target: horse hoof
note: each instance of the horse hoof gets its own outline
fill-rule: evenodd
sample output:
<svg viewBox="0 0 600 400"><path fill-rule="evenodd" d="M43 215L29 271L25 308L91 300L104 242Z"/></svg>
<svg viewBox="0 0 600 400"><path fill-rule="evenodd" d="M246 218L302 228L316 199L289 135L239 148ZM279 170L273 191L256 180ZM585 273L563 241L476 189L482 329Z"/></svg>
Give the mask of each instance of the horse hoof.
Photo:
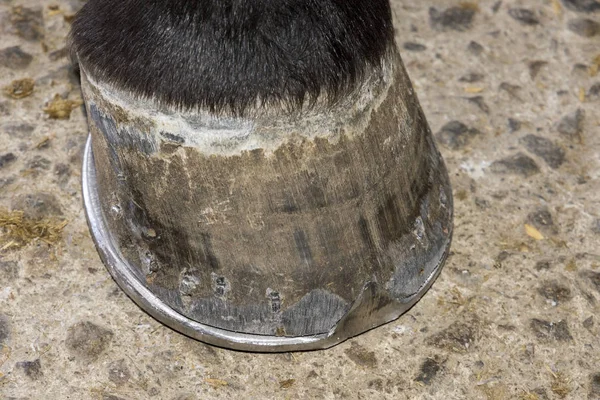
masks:
<svg viewBox="0 0 600 400"><path fill-rule="evenodd" d="M389 31L377 63L366 62L363 54L356 57L363 70L340 83L338 88L322 83L321 90L306 89L300 97L285 90L289 77L273 85L283 85L276 95L267 78L263 91L237 70L231 99L225 93L210 100L210 88L178 98L176 93L165 92L160 82L165 70L152 65L153 47L161 43L144 43L144 51L135 56L118 46L110 46L110 36L91 21L91 13L105 25L115 27L109 10L92 9L100 2L91 0L74 23L73 48L79 61L90 130L83 166L83 196L90 229L101 258L118 284L138 305L161 322L189 336L214 345L243 350L271 352L327 348L353 336L398 318L422 297L439 274L451 243L453 203L448 174ZM90 40L115 61L135 57L131 64L144 66L144 56L154 78L140 87L136 81L115 75L117 70L128 76L127 67L112 70L94 55ZM389 26L392 21L384 1L379 15ZM243 54L246 60L256 61L257 53ZM170 65L174 73L188 64ZM238 92L249 90L246 104Z"/></svg>

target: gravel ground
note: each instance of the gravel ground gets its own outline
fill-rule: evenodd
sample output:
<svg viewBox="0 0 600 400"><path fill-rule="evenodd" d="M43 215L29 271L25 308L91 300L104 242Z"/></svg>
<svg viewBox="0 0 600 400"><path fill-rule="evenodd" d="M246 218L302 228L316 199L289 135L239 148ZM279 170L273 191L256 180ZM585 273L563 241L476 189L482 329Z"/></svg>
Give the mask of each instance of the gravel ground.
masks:
<svg viewBox="0 0 600 400"><path fill-rule="evenodd" d="M600 66L600 3L596 0L485 0L466 2L443 0L394 0L398 45L450 170L455 198L455 233L452 252L441 276L421 302L401 318L326 351L263 355L230 351L205 345L174 332L151 319L120 291L99 260L85 223L80 190L82 151L87 132L79 85L66 56L65 39L73 13L84 3L76 0L0 0L0 208L6 217L22 215L29 228L44 237L26 244L4 233L0 238L0 399L157 399L178 400L223 398L258 399L600 399Z"/></svg>

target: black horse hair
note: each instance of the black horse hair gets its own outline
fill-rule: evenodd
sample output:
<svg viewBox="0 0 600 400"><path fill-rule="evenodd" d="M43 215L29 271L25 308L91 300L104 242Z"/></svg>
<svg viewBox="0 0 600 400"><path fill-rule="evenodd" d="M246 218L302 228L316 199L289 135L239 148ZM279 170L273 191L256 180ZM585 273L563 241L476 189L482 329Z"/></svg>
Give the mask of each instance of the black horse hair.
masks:
<svg viewBox="0 0 600 400"><path fill-rule="evenodd" d="M285 105L297 110L323 96L331 106L353 91L371 70L381 68L386 55L394 45L394 33L389 0L89 0L77 14L74 20L70 37L72 55L88 73L97 79L106 81L142 97L154 98L163 103L183 109L204 108L216 113L225 112L241 115L258 104L262 106Z"/></svg>

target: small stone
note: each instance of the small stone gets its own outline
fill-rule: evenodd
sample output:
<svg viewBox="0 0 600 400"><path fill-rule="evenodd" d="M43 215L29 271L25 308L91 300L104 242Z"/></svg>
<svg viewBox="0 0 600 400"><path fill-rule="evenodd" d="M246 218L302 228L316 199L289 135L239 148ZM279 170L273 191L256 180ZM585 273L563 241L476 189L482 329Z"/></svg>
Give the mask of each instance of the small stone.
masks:
<svg viewBox="0 0 600 400"><path fill-rule="evenodd" d="M52 61L56 61L60 59L65 58L69 55L69 48L65 46L65 47L59 49L51 52L48 54L48 58Z"/></svg>
<svg viewBox="0 0 600 400"><path fill-rule="evenodd" d="M577 18L579 19L570 20L568 23L568 29L574 33L580 36L590 38L599 34L600 34L600 24L597 22L590 19L584 18Z"/></svg>
<svg viewBox="0 0 600 400"><path fill-rule="evenodd" d="M522 125L521 121L511 118L509 118L508 121L508 126L510 130L511 134L512 133L519 131L521 129Z"/></svg>
<svg viewBox="0 0 600 400"><path fill-rule="evenodd" d="M542 286L538 288L538 293L547 299L552 301L556 303L562 303L571 299L572 298L571 291L567 286L562 285L556 281L547 281L542 283Z"/></svg>
<svg viewBox="0 0 600 400"><path fill-rule="evenodd" d="M594 326L594 318L595 317L591 316L582 322L583 327L589 330L593 328Z"/></svg>
<svg viewBox="0 0 600 400"><path fill-rule="evenodd" d="M587 93L587 97L591 100L599 100L600 98L600 83L594 83L590 88Z"/></svg>
<svg viewBox="0 0 600 400"><path fill-rule="evenodd" d="M48 85L52 86L52 82L60 81L71 84L75 88L80 87L80 78L79 71L75 69L71 63L66 64L53 70L49 70L47 74L40 77L36 79L36 84L40 85Z"/></svg>
<svg viewBox="0 0 600 400"><path fill-rule="evenodd" d="M53 216L59 216L63 215L60 204L60 202L54 194L42 192L34 192L36 193L25 194L17 196L12 200L11 205L13 210L23 210L26 217L34 219L41 219Z"/></svg>
<svg viewBox="0 0 600 400"><path fill-rule="evenodd" d="M182 394L177 395L170 400L196 400L196 396L192 394L186 393Z"/></svg>
<svg viewBox="0 0 600 400"><path fill-rule="evenodd" d="M546 138L530 134L520 139L520 143L522 144L532 153L543 159L551 168L556 169L560 167L565 162L565 152L562 148Z"/></svg>
<svg viewBox="0 0 600 400"><path fill-rule="evenodd" d="M543 261L538 261L534 267L536 271L549 270L551 267L551 262L547 260L541 260Z"/></svg>
<svg viewBox="0 0 600 400"><path fill-rule="evenodd" d="M570 341L574 339L570 333L566 320L562 320L557 323L547 321L538 319L532 319L530 322L530 327L533 332L540 340L547 341Z"/></svg>
<svg viewBox="0 0 600 400"><path fill-rule="evenodd" d="M0 155L0 168L2 168L8 165L16 160L16 156L12 153L6 153L2 155Z"/></svg>
<svg viewBox="0 0 600 400"><path fill-rule="evenodd" d="M32 55L23 51L20 46L13 46L0 50L0 66L12 69L20 70L28 67L33 59Z"/></svg>
<svg viewBox="0 0 600 400"><path fill-rule="evenodd" d="M552 231L554 234L556 231L552 215L548 209L549 208L544 207L537 210L529 214L527 218L527 221L536 228L540 230L547 231Z"/></svg>
<svg viewBox="0 0 600 400"><path fill-rule="evenodd" d="M600 373L595 373L590 376L590 388L589 390L588 399L592 400L596 400L600 399Z"/></svg>
<svg viewBox="0 0 600 400"><path fill-rule="evenodd" d="M117 385L122 385L128 382L131 376L130 372L125 363L125 359L123 359L110 363L108 369L108 376L109 380Z"/></svg>
<svg viewBox="0 0 600 400"><path fill-rule="evenodd" d="M417 52L421 52L426 50L427 48L426 46L418 43L410 42L406 42L402 45L405 50Z"/></svg>
<svg viewBox="0 0 600 400"><path fill-rule="evenodd" d="M537 387L539 388L533 389L532 394L539 396L534 400L550 400L550 399L545 388L541 387Z"/></svg>
<svg viewBox="0 0 600 400"><path fill-rule="evenodd" d="M488 105L486 103L483 97L484 96L474 96L476 97L471 97L467 98L467 100L475 105L482 111L486 113L489 113L490 109Z"/></svg>
<svg viewBox="0 0 600 400"><path fill-rule="evenodd" d="M576 63L573 67L572 71L573 75L580 79L587 79L589 76L590 67L588 65L580 63ZM559 92L562 94L563 91Z"/></svg>
<svg viewBox="0 0 600 400"><path fill-rule="evenodd" d="M476 9L472 7L466 7L457 6L448 8L443 11L440 11L434 7L429 8L430 25L431 25L433 29L441 31L449 30L450 29L458 31L465 31L471 28Z"/></svg>
<svg viewBox="0 0 600 400"><path fill-rule="evenodd" d="M491 203L487 200L479 197L475 197L475 205L480 208L483 209L488 209L491 207Z"/></svg>
<svg viewBox="0 0 600 400"><path fill-rule="evenodd" d="M21 37L29 41L38 41L44 38L42 8L32 9L21 6L16 6L12 8L10 20L15 33Z"/></svg>
<svg viewBox="0 0 600 400"><path fill-rule="evenodd" d="M600 3L596 0L562 0L563 5L568 9L578 12L587 13L591 13L596 11L600 11Z"/></svg>
<svg viewBox="0 0 600 400"><path fill-rule="evenodd" d="M592 229L591 227L592 232L596 234L600 234L600 219L596 219L592 224Z"/></svg>
<svg viewBox="0 0 600 400"><path fill-rule="evenodd" d="M599 293L600 291L600 272L589 271L585 271L581 273L581 276L592 284Z"/></svg>
<svg viewBox="0 0 600 400"><path fill-rule="evenodd" d="M345 353L351 361L352 361L357 365L362 367L373 368L377 368L377 360L374 352L370 352L362 346L352 341L351 348L345 350Z"/></svg>
<svg viewBox="0 0 600 400"><path fill-rule="evenodd" d="M0 313L0 345L5 345L7 344L10 337L10 324L8 318L4 315Z"/></svg>
<svg viewBox="0 0 600 400"><path fill-rule="evenodd" d="M125 398L119 397L115 395L109 394L103 394L102 396L102 400L126 400Z"/></svg>
<svg viewBox="0 0 600 400"><path fill-rule="evenodd" d="M11 281L17 279L19 274L19 264L15 261L5 261L0 258L0 282L7 281Z"/></svg>
<svg viewBox="0 0 600 400"><path fill-rule="evenodd" d="M21 99L30 96L33 92L35 85L33 79L27 78L23 78L25 79L14 80L7 86L4 89L5 94L10 97L14 99Z"/></svg>
<svg viewBox="0 0 600 400"><path fill-rule="evenodd" d="M473 83L479 82L480 81L484 79L485 75L480 73L471 72L463 76L459 79L460 82Z"/></svg>
<svg viewBox="0 0 600 400"><path fill-rule="evenodd" d="M461 322L457 321L453 323L445 329L433 335L426 339L426 344L437 348L449 350L455 352L466 352L473 346L478 338L478 333L477 320L475 319L469 322Z"/></svg>
<svg viewBox="0 0 600 400"><path fill-rule="evenodd" d="M470 128L460 121L451 121L442 127L439 133L436 134L436 137L439 142L449 148L454 150L462 148L469 144L472 138L480 134L479 130L472 128Z"/></svg>
<svg viewBox="0 0 600 400"><path fill-rule="evenodd" d="M585 117L585 113L582 109L578 109L573 113L567 115L562 118L557 127L559 133L568 137L571 139L576 139L580 140L583 130L583 125Z"/></svg>
<svg viewBox="0 0 600 400"><path fill-rule="evenodd" d="M519 91L522 89L521 88L520 86L511 84L507 82L502 82L499 87L499 89L505 91L512 97L518 100L522 100L521 99L519 95Z"/></svg>
<svg viewBox="0 0 600 400"><path fill-rule="evenodd" d="M287 379L285 380L279 381L279 387L283 389L288 389L292 387L296 382L296 380L294 379Z"/></svg>
<svg viewBox="0 0 600 400"><path fill-rule="evenodd" d="M541 60L536 60L528 63L528 66L530 74L530 78L534 81L535 79L543 67L547 65L549 63L548 62Z"/></svg>
<svg viewBox="0 0 600 400"><path fill-rule="evenodd" d="M522 8L512 8L508 10L508 14L514 19L525 25L536 25L540 23L539 19L536 16L534 12L528 9Z"/></svg>
<svg viewBox="0 0 600 400"><path fill-rule="evenodd" d="M420 368L420 373L415 379L415 381L423 383L425 385L430 385L435 377L442 371L444 366L444 362L442 362L437 358L427 358L422 364Z"/></svg>
<svg viewBox="0 0 600 400"><path fill-rule="evenodd" d="M22 369L27 377L28 377L32 380L36 380L40 379L43 375L41 363L39 358L33 361L25 361L16 363L16 367Z"/></svg>
<svg viewBox="0 0 600 400"><path fill-rule="evenodd" d="M538 165L536 164L534 160L522 153L517 153L517 154L507 157L501 160L495 161L491 164L490 169L493 173L502 174L513 174L520 175L526 178L530 177L540 172Z"/></svg>
<svg viewBox="0 0 600 400"><path fill-rule="evenodd" d="M72 173L71 171L71 167L67 164L60 163L55 166L53 171L55 175L57 178L57 182L61 185L63 185L67 183Z"/></svg>
<svg viewBox="0 0 600 400"><path fill-rule="evenodd" d="M2 189L13 183L15 181L15 177L13 176L6 178L0 178L0 189Z"/></svg>
<svg viewBox="0 0 600 400"><path fill-rule="evenodd" d="M3 101L1 102L0 103L0 116L6 116L10 115L11 110L11 106L9 102L7 101Z"/></svg>
<svg viewBox="0 0 600 400"><path fill-rule="evenodd" d="M49 169L51 165L51 161L41 156L37 155L36 155L26 165L28 169L35 171L47 170Z"/></svg>
<svg viewBox="0 0 600 400"><path fill-rule="evenodd" d="M108 347L114 335L112 331L101 327L89 321L85 321L73 325L69 328L65 343L68 350L74 355L80 358L84 361L95 361Z"/></svg>
<svg viewBox="0 0 600 400"><path fill-rule="evenodd" d="M31 134L35 130L35 126L27 123L9 122L10 123L3 124L0 129L5 132L10 136L20 138L25 138Z"/></svg>
<svg viewBox="0 0 600 400"><path fill-rule="evenodd" d="M484 50L484 47L480 44L474 41L471 41L468 46L467 49L468 51L474 55L478 56L482 54Z"/></svg>

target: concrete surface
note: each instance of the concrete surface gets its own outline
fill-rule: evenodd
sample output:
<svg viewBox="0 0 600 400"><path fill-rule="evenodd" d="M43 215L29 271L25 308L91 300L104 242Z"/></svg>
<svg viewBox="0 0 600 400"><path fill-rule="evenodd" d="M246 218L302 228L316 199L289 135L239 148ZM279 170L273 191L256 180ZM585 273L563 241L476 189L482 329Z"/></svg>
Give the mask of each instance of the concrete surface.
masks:
<svg viewBox="0 0 600 400"><path fill-rule="evenodd" d="M33 79L0 94L0 209L23 210L28 218L51 218L57 224L67 221L60 240L52 245L40 240L18 249L4 231L0 237L0 398L11 399L320 399L600 399L600 73L600 4L594 0L484 0L470 2L393 0L399 46L451 172L456 204L455 236L452 254L439 280L421 302L400 319L326 351L267 355L242 353L211 347L184 337L151 319L122 293L101 264L88 233L81 204L80 168L87 123L79 105L80 91L64 49L70 18L83 2L74 0L0 0L0 88L24 78Z"/></svg>

